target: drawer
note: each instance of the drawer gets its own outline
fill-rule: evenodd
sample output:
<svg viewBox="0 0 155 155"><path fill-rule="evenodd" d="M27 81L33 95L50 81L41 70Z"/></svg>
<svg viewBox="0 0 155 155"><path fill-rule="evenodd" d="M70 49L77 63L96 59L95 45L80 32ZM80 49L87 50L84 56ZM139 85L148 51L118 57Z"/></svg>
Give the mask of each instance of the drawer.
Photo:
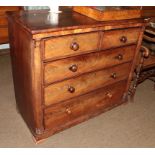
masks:
<svg viewBox="0 0 155 155"><path fill-rule="evenodd" d="M130 44L135 44L138 40L141 29L142 28L129 28L129 29L113 30L109 31L105 31L103 35L103 39L101 45L101 49L108 49L110 48L122 46Z"/></svg>
<svg viewBox="0 0 155 155"><path fill-rule="evenodd" d="M0 43L4 43L8 42L8 28L6 27L2 28L0 28Z"/></svg>
<svg viewBox="0 0 155 155"><path fill-rule="evenodd" d="M51 83L65 79L80 75L80 74L96 70L103 68L109 67L123 63L131 61L133 59L134 53L136 47L134 44L133 46L129 46L100 52L88 54L83 55L69 58L55 61L48 63L45 64L44 73L44 83L47 84Z"/></svg>
<svg viewBox="0 0 155 155"><path fill-rule="evenodd" d="M94 72L82 75L78 77L61 82L50 85L49 86L44 88L44 102L46 106L66 100L86 93L102 87L116 82L127 78L130 70L130 63L126 63L121 65L120 65L110 68Z"/></svg>
<svg viewBox="0 0 155 155"><path fill-rule="evenodd" d="M69 56L87 52L96 50L98 49L99 39L99 34L98 32L94 32L92 33L78 34L65 36L57 37L56 37L49 39L44 40L44 59L56 59L56 58Z"/></svg>
<svg viewBox="0 0 155 155"><path fill-rule="evenodd" d="M44 112L44 121L45 129L53 128L60 128L60 126L64 126L66 124L70 125L71 124L75 124L75 122L81 122L78 120L83 120L80 118L88 118L92 115L94 115L100 111L104 111L105 109L115 105L115 104L119 104L123 102L123 96L126 86L127 81L121 81L113 85L99 89L98 90L87 94L80 97L69 100L45 109Z"/></svg>

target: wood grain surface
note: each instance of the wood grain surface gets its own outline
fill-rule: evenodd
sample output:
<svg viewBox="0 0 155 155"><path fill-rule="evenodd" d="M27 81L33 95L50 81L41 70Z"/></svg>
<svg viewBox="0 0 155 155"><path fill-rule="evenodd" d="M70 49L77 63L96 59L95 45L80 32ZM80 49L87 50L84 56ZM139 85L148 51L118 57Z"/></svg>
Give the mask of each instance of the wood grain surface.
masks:
<svg viewBox="0 0 155 155"><path fill-rule="evenodd" d="M117 47L126 45L135 43L136 44L140 34L140 30L142 29L139 28L133 28L129 29L125 29L119 30L107 31L105 32L102 40L101 49L105 49ZM123 38L127 38L125 39L123 41Z"/></svg>
<svg viewBox="0 0 155 155"><path fill-rule="evenodd" d="M88 33L75 35L71 35L62 37L58 37L45 40L44 47L45 45L45 59L50 59L52 56L52 59L64 56L74 55L72 54L82 52L84 53L86 51L91 51L98 50L99 38L99 33L97 32L93 32L95 33ZM72 49L72 43L74 47L78 46L78 49ZM91 41L92 40L94 41Z"/></svg>

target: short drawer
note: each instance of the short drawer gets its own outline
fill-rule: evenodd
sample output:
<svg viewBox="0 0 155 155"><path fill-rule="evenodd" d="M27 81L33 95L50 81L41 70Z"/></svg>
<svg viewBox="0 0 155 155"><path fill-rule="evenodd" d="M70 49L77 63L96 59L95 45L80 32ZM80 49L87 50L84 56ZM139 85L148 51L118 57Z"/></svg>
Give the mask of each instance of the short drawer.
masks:
<svg viewBox="0 0 155 155"><path fill-rule="evenodd" d="M52 128L52 129L56 128L60 128L61 126L65 126L66 124L71 125L71 124L75 124L75 122L79 122L83 119L80 118L88 118L92 115L94 115L100 111L102 112L103 111L112 106L122 103L124 99L123 100L123 96L125 89L126 85L126 81L122 81L113 85L99 89L98 90L82 96L80 97L69 100L45 109L44 112L44 121L45 129L49 129Z"/></svg>
<svg viewBox="0 0 155 155"><path fill-rule="evenodd" d="M65 59L55 61L48 63L45 64L44 73L44 83L47 84L51 83L65 79L80 75L80 74L89 72L104 68L109 67L123 63L131 61L133 59L134 53L136 47L134 44L133 46L129 46L115 49L105 51L77 56Z"/></svg>
<svg viewBox="0 0 155 155"><path fill-rule="evenodd" d="M122 46L130 44L135 44L138 40L141 29L142 28L129 28L129 29L113 30L109 31L105 31L103 35L103 39L101 44L101 48L102 50L104 49L108 49L110 48Z"/></svg>
<svg viewBox="0 0 155 155"><path fill-rule="evenodd" d="M83 53L96 50L98 49L99 37L99 33L97 32L93 32L91 33L79 34L64 36L51 38L51 39L44 40L44 59L55 59L60 57L64 57L74 55L76 55L80 53Z"/></svg>
<svg viewBox="0 0 155 155"><path fill-rule="evenodd" d="M0 43L4 43L8 42L8 28L6 27L2 28L0 28Z"/></svg>
<svg viewBox="0 0 155 155"><path fill-rule="evenodd" d="M94 90L102 87L116 82L127 78L129 73L131 64L130 63L126 63L121 65L120 65L110 68L94 72L82 75L78 77L50 85L49 86L44 88L44 102L46 106L66 100Z"/></svg>

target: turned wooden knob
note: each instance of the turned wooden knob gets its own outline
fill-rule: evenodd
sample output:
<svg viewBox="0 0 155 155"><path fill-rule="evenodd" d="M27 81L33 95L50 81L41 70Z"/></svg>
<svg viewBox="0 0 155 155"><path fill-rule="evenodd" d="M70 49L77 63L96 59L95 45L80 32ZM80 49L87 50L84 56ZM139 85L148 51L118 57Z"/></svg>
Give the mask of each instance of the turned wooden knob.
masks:
<svg viewBox="0 0 155 155"><path fill-rule="evenodd" d="M110 77L114 79L118 78L117 77L117 74L116 73L112 73Z"/></svg>
<svg viewBox="0 0 155 155"><path fill-rule="evenodd" d="M72 50L77 51L79 48L79 44L75 42L73 42L70 47L71 49Z"/></svg>
<svg viewBox="0 0 155 155"><path fill-rule="evenodd" d="M112 98L113 95L111 93L107 92L106 95L108 98Z"/></svg>
<svg viewBox="0 0 155 155"><path fill-rule="evenodd" d="M115 58L119 60L123 60L123 55L122 54L118 54Z"/></svg>
<svg viewBox="0 0 155 155"><path fill-rule="evenodd" d="M72 113L70 108L66 108L66 112L67 114L71 114Z"/></svg>
<svg viewBox="0 0 155 155"><path fill-rule="evenodd" d="M68 90L70 93L74 93L75 92L75 88L71 86L69 86Z"/></svg>
<svg viewBox="0 0 155 155"><path fill-rule="evenodd" d="M120 39L120 42L125 43L127 42L127 37L126 36L122 36Z"/></svg>
<svg viewBox="0 0 155 155"><path fill-rule="evenodd" d="M70 66L69 69L70 71L75 72L77 71L78 67L76 64L74 64Z"/></svg>

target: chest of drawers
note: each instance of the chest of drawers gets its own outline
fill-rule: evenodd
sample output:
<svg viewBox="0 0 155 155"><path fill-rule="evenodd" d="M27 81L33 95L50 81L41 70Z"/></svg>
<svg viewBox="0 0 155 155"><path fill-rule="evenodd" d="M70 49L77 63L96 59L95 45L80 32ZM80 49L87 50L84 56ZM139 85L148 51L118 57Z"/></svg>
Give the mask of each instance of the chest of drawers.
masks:
<svg viewBox="0 0 155 155"><path fill-rule="evenodd" d="M64 12L59 15L59 22L57 26L47 20L50 13L35 13L23 12L21 13L8 13L9 19L10 44L11 48L12 67L16 99L17 105L21 114L35 138L38 141L60 131L70 127L95 116L127 101L128 91L134 68L136 58L138 54L141 43L143 33L145 26L145 21L142 19L136 19L120 21L98 22L89 18L74 12Z"/></svg>

